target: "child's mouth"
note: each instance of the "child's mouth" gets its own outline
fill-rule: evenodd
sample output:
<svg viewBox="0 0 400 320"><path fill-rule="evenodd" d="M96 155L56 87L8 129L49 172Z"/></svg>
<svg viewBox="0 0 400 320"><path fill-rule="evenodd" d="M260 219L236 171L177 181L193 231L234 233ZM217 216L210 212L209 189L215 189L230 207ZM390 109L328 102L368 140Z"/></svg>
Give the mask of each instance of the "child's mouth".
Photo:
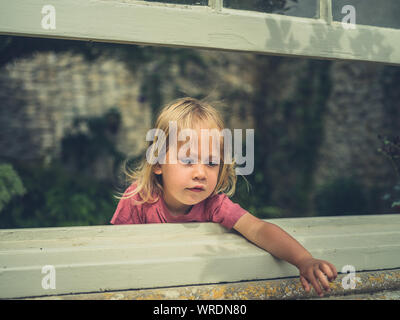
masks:
<svg viewBox="0 0 400 320"><path fill-rule="evenodd" d="M188 188L188 190L195 192L200 192L204 190L200 188L199 188Z"/></svg>

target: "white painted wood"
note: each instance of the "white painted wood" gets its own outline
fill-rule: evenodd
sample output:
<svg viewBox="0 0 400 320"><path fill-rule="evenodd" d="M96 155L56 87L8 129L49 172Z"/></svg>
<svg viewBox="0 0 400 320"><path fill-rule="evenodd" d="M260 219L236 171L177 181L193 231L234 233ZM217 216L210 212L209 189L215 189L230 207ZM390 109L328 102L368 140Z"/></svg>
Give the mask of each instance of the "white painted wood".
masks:
<svg viewBox="0 0 400 320"><path fill-rule="evenodd" d="M223 0L209 0L208 2L208 6L213 9L219 12L222 10L223 6Z"/></svg>
<svg viewBox="0 0 400 320"><path fill-rule="evenodd" d="M312 19L223 8L218 9L218 1L212 1L215 7L201 6L162 5L156 3L122 0L51 0L56 10L56 30L45 30L41 27L42 7L48 4L48 0L1 0L0 5L0 34L4 34L122 43L143 44L212 49L305 57L383 62L391 64L400 64L400 30L394 29L358 25L355 30L343 28L340 22L331 21L329 10L329 1L322 1L325 5L322 19Z"/></svg>
<svg viewBox="0 0 400 320"><path fill-rule="evenodd" d="M332 7L332 0L318 0L318 6L317 6L319 10L319 18L323 20L329 25L331 25L333 20Z"/></svg>
<svg viewBox="0 0 400 320"><path fill-rule="evenodd" d="M161 287L238 281L298 276L298 271L294 266L273 257L268 253L252 244L235 232L229 232L221 226L211 223L188 223L186 224L162 224L24 229L0 230L0 298L9 298L74 293ZM370 216L326 217L267 220L280 226L306 247L315 257L331 261L340 272L344 265L353 265L358 271L383 269L400 267L400 215L376 215ZM41 283L46 274L40 273L44 265L54 265L56 272L56 289L43 289Z"/></svg>

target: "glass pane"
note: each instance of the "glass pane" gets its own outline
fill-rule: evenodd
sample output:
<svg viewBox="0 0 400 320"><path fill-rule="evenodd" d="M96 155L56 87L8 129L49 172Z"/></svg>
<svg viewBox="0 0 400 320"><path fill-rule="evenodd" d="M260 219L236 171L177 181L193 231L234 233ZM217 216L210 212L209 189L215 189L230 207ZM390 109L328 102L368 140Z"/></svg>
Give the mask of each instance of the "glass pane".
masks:
<svg viewBox="0 0 400 320"><path fill-rule="evenodd" d="M145 0L143 1L151 2L168 3L173 4L192 5L208 6L208 0Z"/></svg>
<svg viewBox="0 0 400 320"><path fill-rule="evenodd" d="M316 17L317 5L317 0L250 0L246 1L240 0L224 0L223 3L225 8L237 9L255 11L269 13L274 13L293 16L312 18Z"/></svg>
<svg viewBox="0 0 400 320"><path fill-rule="evenodd" d="M333 0L332 7L334 21L342 21L344 17L348 15L351 11L346 10L342 14L342 9L347 5L353 6L355 10L355 20L356 24L395 28L400 28L400 0L385 0L381 1L371 0Z"/></svg>

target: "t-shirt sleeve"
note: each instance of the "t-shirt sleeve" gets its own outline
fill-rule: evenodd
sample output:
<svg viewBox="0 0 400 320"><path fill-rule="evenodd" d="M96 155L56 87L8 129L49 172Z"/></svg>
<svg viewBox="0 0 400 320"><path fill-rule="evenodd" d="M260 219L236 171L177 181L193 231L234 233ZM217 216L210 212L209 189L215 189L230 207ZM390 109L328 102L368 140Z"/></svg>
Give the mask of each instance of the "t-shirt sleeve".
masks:
<svg viewBox="0 0 400 320"><path fill-rule="evenodd" d="M248 212L238 204L231 201L227 195L222 193L217 195L213 197L210 207L211 217L211 221L218 223L222 225L228 229L232 229L235 224L243 215Z"/></svg>
<svg viewBox="0 0 400 320"><path fill-rule="evenodd" d="M110 222L112 224L140 224L144 223L140 213L141 213L141 205L135 204L135 200L137 195L133 196L134 197L120 199L115 212ZM130 186L125 192L123 196L124 197L132 191L133 191L135 186Z"/></svg>

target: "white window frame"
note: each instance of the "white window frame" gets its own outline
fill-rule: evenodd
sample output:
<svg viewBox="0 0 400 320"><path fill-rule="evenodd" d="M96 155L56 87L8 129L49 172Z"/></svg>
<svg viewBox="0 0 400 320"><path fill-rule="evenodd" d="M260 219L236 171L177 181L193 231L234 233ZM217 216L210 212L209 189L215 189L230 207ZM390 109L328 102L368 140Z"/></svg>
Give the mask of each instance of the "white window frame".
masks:
<svg viewBox="0 0 400 320"><path fill-rule="evenodd" d="M205 223L188 225L178 224L135 226L137 225L89 227L0 230L0 298L7 298L114 290L120 290L262 279L298 276L298 270L287 263L275 259L237 234L228 232L216 224ZM222 0L209 0L209 6L188 6L120 0L0 0L0 34L133 44L160 45L174 47L200 48L299 57L368 61L400 65L400 30L360 25L354 30L343 29L341 23L333 21L331 0L319 0L319 18L313 19L222 8ZM273 219L275 223L294 236L316 256L330 261L339 267L350 264L361 270L400 268L399 215ZM42 6L50 4L56 8L56 29L47 30L41 28ZM57 272L57 286L53 289L43 288L43 266L53 266ZM235 266L235 272L226 272L228 266ZM170 273L174 268L180 268L178 272Z"/></svg>
<svg viewBox="0 0 400 320"><path fill-rule="evenodd" d="M400 65L400 29L385 28L373 26L357 25L355 30L343 28L342 23L332 20L332 0L318 0L318 18L313 19L224 8L221 0L209 0L209 6L180 5L128 0L1 0L0 5L0 34L120 43L133 44L158 45L174 47L200 48L313 58L368 61ZM42 7L51 4L56 10L56 28L49 30L42 29Z"/></svg>
<svg viewBox="0 0 400 320"><path fill-rule="evenodd" d="M277 259L262 249L252 244L239 234L228 230L216 223L196 223L176 224L165 224L89 226L85 227L10 229L0 230L0 299L110 291L212 284L224 282L231 283L242 281L298 277L299 272L297 268L285 261ZM291 218L269 220L296 238L314 257L326 260L334 264L338 272L342 272L344 266L353 266L356 271L395 269L400 268L400 214L381 214L379 215ZM54 269L54 288L42 284L44 280L49 285L51 273L47 266ZM398 281L394 277L391 282L398 287ZM382 284L382 279L376 279L378 285ZM338 278L337 285L341 284Z"/></svg>

